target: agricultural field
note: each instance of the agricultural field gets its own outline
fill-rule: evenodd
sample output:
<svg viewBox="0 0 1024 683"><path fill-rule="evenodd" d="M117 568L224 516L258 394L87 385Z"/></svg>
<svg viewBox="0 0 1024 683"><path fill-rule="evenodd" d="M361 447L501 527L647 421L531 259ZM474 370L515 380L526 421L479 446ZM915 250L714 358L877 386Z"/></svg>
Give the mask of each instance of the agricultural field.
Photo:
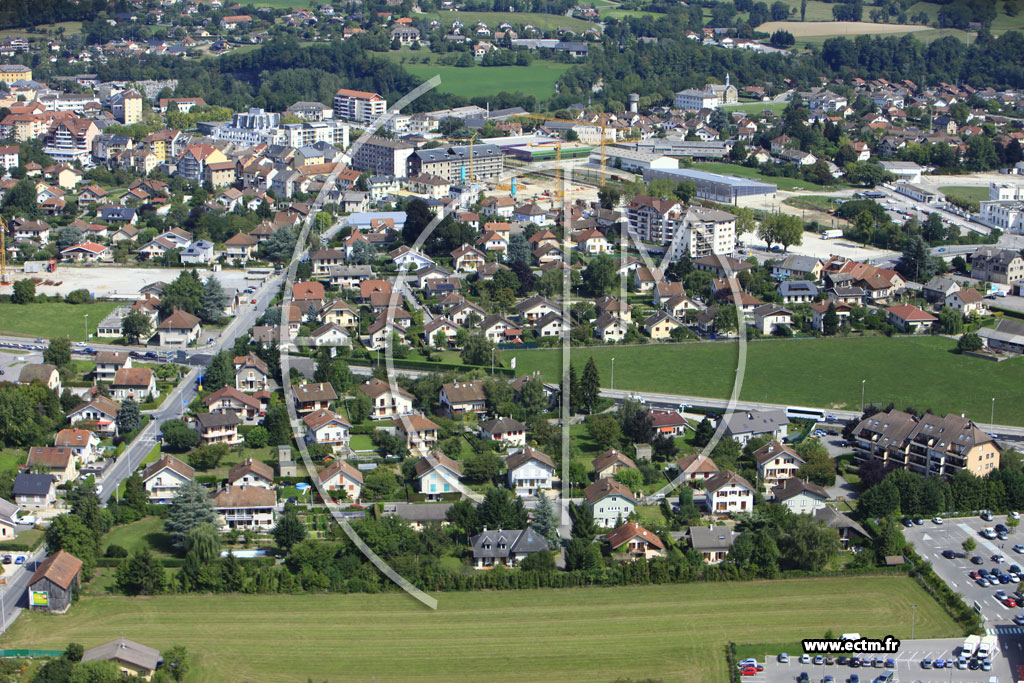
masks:
<svg viewBox="0 0 1024 683"><path fill-rule="evenodd" d="M475 681L493 677L497 647L504 680L535 681L646 679L725 683L728 679L723 651L728 642L764 642L766 632L781 643L824 634L856 631L867 637L909 637L911 605L916 605L916 636L924 638L959 636L961 630L913 580L900 576L861 576L772 581L696 584L550 590L488 591L440 594L436 612L401 594L366 595L183 595L131 598L86 595L62 618L25 612L0 641L4 648L64 648L70 640L90 647L124 636L159 649L183 644L194 656L190 681L257 680L267 682L305 680L366 680ZM281 647L283 634L301 633L301 646ZM836 610L836 595L858 595L858 599ZM629 652L629 657L608 657L608 652Z"/></svg>
<svg viewBox="0 0 1024 683"><path fill-rule="evenodd" d="M791 33L798 41L811 36L845 36L868 35L903 34L929 30L928 26L905 24L889 24L866 22L837 22L830 20L826 21L774 21L766 22L757 27L759 32L770 33L780 30L785 30Z"/></svg>
<svg viewBox="0 0 1024 683"><path fill-rule="evenodd" d="M1024 358L997 363L954 354L955 341L944 337L858 337L822 339L766 340L749 343L741 399L836 409L860 409L861 381L865 380L865 401L885 405L892 402L901 408L912 406L940 413L953 412L987 423L995 396L995 423L1024 425L1024 416L1018 407L1024 394ZM615 388L662 393L720 398L730 396L737 361L738 343L709 342L621 347L573 348L573 361L579 373L590 356L594 356L605 387L610 384L611 357L615 357ZM560 350L525 350L517 353L517 371L526 374L539 370L547 381L559 381Z"/></svg>
<svg viewBox="0 0 1024 683"><path fill-rule="evenodd" d="M72 341L85 341L86 320L84 315L88 315L88 327L90 334L95 334L98 324L119 304L115 302L102 302L79 304L71 304L60 302L18 304L0 303L0 333L19 335L28 337L51 338L69 336Z"/></svg>
<svg viewBox="0 0 1024 683"><path fill-rule="evenodd" d="M724 162L700 162L691 164L689 168L721 174L747 178L776 185L781 190L786 191L801 190L822 191L830 189L838 189L843 186L838 185L831 188L800 179L781 176L768 176L761 173L756 169L746 167L739 164L732 164Z"/></svg>
<svg viewBox="0 0 1024 683"><path fill-rule="evenodd" d="M515 26L530 24L542 30L553 30L562 27L581 33L588 29L598 27L594 23L580 19L561 15L538 13L504 12L460 12L430 12L424 13L418 16L438 19L444 26L448 26L457 19L463 22L468 29L478 22L484 22L493 32L501 23L506 21Z"/></svg>
<svg viewBox="0 0 1024 683"><path fill-rule="evenodd" d="M976 37L975 33L952 28L940 29L926 28L928 29L903 32L891 32L886 35L890 37L898 37L911 34L916 41L927 44L944 37L953 37L967 44L972 43ZM821 35L809 35L797 39L797 44L807 46L814 45L819 46L829 39L835 37L835 34L825 34Z"/></svg>
<svg viewBox="0 0 1024 683"><path fill-rule="evenodd" d="M495 95L501 92L521 92L535 97L539 100L546 100L553 96L556 82L572 64L535 60L530 66L458 67L434 63L431 53L424 51L404 51L384 53L379 55L400 64L409 73L425 80L437 75L442 79L437 91L467 97ZM431 57L431 63L419 63L423 57Z"/></svg>

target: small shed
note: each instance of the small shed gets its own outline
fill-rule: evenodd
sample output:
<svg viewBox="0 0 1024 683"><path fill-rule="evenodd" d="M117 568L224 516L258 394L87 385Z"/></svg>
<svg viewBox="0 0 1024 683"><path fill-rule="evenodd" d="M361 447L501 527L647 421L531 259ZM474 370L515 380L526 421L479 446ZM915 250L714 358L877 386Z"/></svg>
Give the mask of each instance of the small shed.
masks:
<svg viewBox="0 0 1024 683"><path fill-rule="evenodd" d="M60 549L41 563L31 578L28 585L30 610L57 613L65 613L71 605L73 594L80 586L80 576L82 560Z"/></svg>

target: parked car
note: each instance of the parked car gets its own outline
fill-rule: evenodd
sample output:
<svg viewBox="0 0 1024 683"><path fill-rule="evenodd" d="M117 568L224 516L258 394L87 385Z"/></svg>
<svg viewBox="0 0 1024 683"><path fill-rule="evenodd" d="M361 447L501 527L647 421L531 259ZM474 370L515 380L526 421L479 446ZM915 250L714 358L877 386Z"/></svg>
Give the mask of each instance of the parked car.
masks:
<svg viewBox="0 0 1024 683"><path fill-rule="evenodd" d="M752 666L756 667L757 663L757 660L753 658L749 658L741 660L737 663L738 668L743 668Z"/></svg>
<svg viewBox="0 0 1024 683"><path fill-rule="evenodd" d="M934 524L939 525L943 524L943 520L942 518L937 516L932 520Z"/></svg>
<svg viewBox="0 0 1024 683"><path fill-rule="evenodd" d="M924 520L920 517L916 517L913 521L914 525L920 526L924 524Z"/></svg>
<svg viewBox="0 0 1024 683"><path fill-rule="evenodd" d="M780 653L778 656L778 662L783 663L787 663L789 662L789 658L788 653Z"/></svg>
<svg viewBox="0 0 1024 683"><path fill-rule="evenodd" d="M921 667L924 669L931 669L933 663L931 659L927 658L924 658L921 663Z"/></svg>
<svg viewBox="0 0 1024 683"><path fill-rule="evenodd" d="M972 556L970 560L972 564L979 565L983 564L984 561L982 557L975 555L977 556Z"/></svg>
<svg viewBox="0 0 1024 683"><path fill-rule="evenodd" d="M13 557L11 554L7 554L3 556L3 564L11 564L13 561Z"/></svg>
<svg viewBox="0 0 1024 683"><path fill-rule="evenodd" d="M814 657L814 664L816 665L820 665L824 664L824 658L822 655L818 655Z"/></svg>
<svg viewBox="0 0 1024 683"><path fill-rule="evenodd" d="M1006 599L1007 595L1004 590L997 590L994 595L996 599L1002 601L1002 600Z"/></svg>
<svg viewBox="0 0 1024 683"><path fill-rule="evenodd" d="M14 563L17 565L21 565L25 563L26 559L27 558L23 555L18 555L15 560Z"/></svg>
<svg viewBox="0 0 1024 683"><path fill-rule="evenodd" d="M1024 553L1024 545L1020 544L1015 544L1012 548L1015 552L1020 553Z"/></svg>
<svg viewBox="0 0 1024 683"><path fill-rule="evenodd" d="M989 511L983 511L980 516L982 520L987 521L991 521L993 520L993 516L991 512Z"/></svg>
<svg viewBox="0 0 1024 683"><path fill-rule="evenodd" d="M947 559L954 559L955 557L955 553L953 550L947 549L942 551L942 556Z"/></svg>

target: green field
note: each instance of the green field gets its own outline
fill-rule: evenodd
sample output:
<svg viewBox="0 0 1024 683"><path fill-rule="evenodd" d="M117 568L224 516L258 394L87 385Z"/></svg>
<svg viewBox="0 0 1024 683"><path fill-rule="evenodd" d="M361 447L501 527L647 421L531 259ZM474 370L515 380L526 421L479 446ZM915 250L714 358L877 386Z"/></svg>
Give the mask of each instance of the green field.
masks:
<svg viewBox="0 0 1024 683"><path fill-rule="evenodd" d="M483 21L493 32L502 23L506 21L517 27L529 24L543 30L555 30L559 28L567 28L582 34L588 29L598 27L595 23L572 17L562 15L537 13L503 12L487 12L459 11L457 12L427 12L417 16L427 18L435 18L439 20L444 28L448 28L457 19L463 22L467 34L478 22Z"/></svg>
<svg viewBox="0 0 1024 683"><path fill-rule="evenodd" d="M727 105L720 107L726 112L740 111L749 115L758 114L766 109L780 115L785 109L788 103L774 102L748 102L744 103Z"/></svg>
<svg viewBox="0 0 1024 683"><path fill-rule="evenodd" d="M68 336L75 341L85 341L85 315L88 314L88 323L90 334L94 334L99 324L118 304L114 302L100 302L75 305L61 302L44 303L16 304L0 303L0 333L43 338L52 338Z"/></svg>
<svg viewBox="0 0 1024 683"><path fill-rule="evenodd" d="M989 197L989 191L987 187L981 186L942 186L937 189L947 197L956 196L969 200L987 201Z"/></svg>
<svg viewBox="0 0 1024 683"><path fill-rule="evenodd" d="M701 162L690 164L690 168L716 173L747 178L776 185L778 189L786 191L801 190L807 190L820 191L832 189L839 189L843 185L828 187L799 179L780 176L768 176L761 173L756 169L749 168L738 164L732 164L724 162Z"/></svg>
<svg viewBox="0 0 1024 683"><path fill-rule="evenodd" d="M546 100L553 96L556 82L572 64L535 60L530 66L458 67L432 63L412 63L412 59L418 60L431 54L425 51L404 51L379 55L400 64L406 71L422 79L428 79L436 75L440 76L442 82L437 86L437 91L467 97L495 95L501 92L518 92L535 97L539 100Z"/></svg>
<svg viewBox="0 0 1024 683"><path fill-rule="evenodd" d="M967 44L973 43L976 37L975 33L953 28L931 29L901 32L886 32L884 37L900 37L909 35L919 42L927 44L944 37L954 37ZM797 38L797 45L807 46L811 45L820 46L827 40L836 36L836 34L821 34L817 35L808 35ZM851 41L857 36L850 36Z"/></svg>
<svg viewBox="0 0 1024 683"><path fill-rule="evenodd" d="M0 641L5 648L64 648L70 640L89 647L123 636L162 650L179 643L196 655L189 681L255 680L263 682L307 680L361 680L474 681L494 679L496 669L504 681L612 681L620 678L723 683L728 680L723 650L728 642L791 642L826 632L858 632L867 637L909 637L911 605L916 605L916 637L961 636L960 630L918 585L906 577L875 576L774 581L555 590L489 591L440 594L436 612L404 595L183 595L148 598L84 597L63 617L24 612ZM836 596L857 596L837 609Z"/></svg>
<svg viewBox="0 0 1024 683"><path fill-rule="evenodd" d="M803 209L822 211L826 212L834 207L834 197L819 195L802 195L804 196L792 197L783 200L783 204Z"/></svg>
<svg viewBox="0 0 1024 683"><path fill-rule="evenodd" d="M1024 425L1024 416L1019 407L1024 394L1024 359L1017 358L997 363L954 354L955 342L945 337L888 338L884 337L752 341L747 347L747 360L741 399L836 409L860 409L861 381L865 379L865 401L883 405L893 402L901 409L910 406L939 413L956 412L987 424L995 396L995 423ZM573 348L573 361L579 371L593 354L604 386L609 386L611 358L615 357L615 388L721 398L730 396L737 359L738 343L711 342L674 345L664 344L628 347ZM525 374L540 370L546 381L559 381L560 350L530 350L517 352L517 372Z"/></svg>
<svg viewBox="0 0 1024 683"><path fill-rule="evenodd" d="M163 526L164 520L159 517L147 517L133 523L116 527L104 536L100 544L101 554L109 545L118 545L133 553L145 549L149 549L159 556L170 556L169 536L164 530Z"/></svg>

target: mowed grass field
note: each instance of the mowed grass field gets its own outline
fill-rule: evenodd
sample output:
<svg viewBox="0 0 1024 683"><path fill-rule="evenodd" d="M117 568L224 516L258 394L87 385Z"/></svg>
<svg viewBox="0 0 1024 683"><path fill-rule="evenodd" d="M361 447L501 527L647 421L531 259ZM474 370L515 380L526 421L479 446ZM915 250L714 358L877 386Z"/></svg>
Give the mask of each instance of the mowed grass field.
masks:
<svg viewBox="0 0 1024 683"><path fill-rule="evenodd" d="M405 595L182 595L147 598L83 597L67 615L57 617L25 612L0 641L4 648L64 648L69 641L79 642L88 648L123 636L159 649L183 644L195 657L188 681L232 681L290 682L299 680L460 681L493 680L498 670L502 681L611 681L619 678L724 683L728 680L723 650L730 639L738 643L785 643L833 632L858 632L867 637L909 638L911 605L916 605L916 637L925 638L960 636L961 632L933 599L908 577L864 576L779 581L439 594L438 610L431 610ZM857 596L838 607L837 596Z"/></svg>
<svg viewBox="0 0 1024 683"><path fill-rule="evenodd" d="M779 30L785 30L791 33L798 41L808 36L842 36L900 34L929 30L929 26L906 24L893 24L865 22L839 22L829 21L770 21L759 25L757 31L769 34Z"/></svg>
<svg viewBox="0 0 1024 683"><path fill-rule="evenodd" d="M75 305L61 302L18 304L0 303L0 333L47 339L68 336L74 341L85 340L86 321L84 316L88 313L88 326L90 334L95 334L99 323L119 304L115 302L100 302Z"/></svg>
<svg viewBox="0 0 1024 683"><path fill-rule="evenodd" d="M819 191L833 189L841 189L841 184L830 188L814 183L795 178L790 178L783 176L768 176L761 173L756 169L750 168L737 164L732 164L724 162L701 162L691 164L690 168L726 175L748 178L776 185L778 189L786 191L801 190L808 190Z"/></svg>
<svg viewBox="0 0 1024 683"><path fill-rule="evenodd" d="M529 66L458 67L431 63L427 64L417 63L423 57L431 56L427 51L403 51L393 53L380 53L381 56L398 63L411 74L425 80L437 75L442 79L437 91L467 97L495 95L501 92L518 92L534 96L539 100L549 99L554 94L556 81L573 65L540 60L536 60Z"/></svg>
<svg viewBox="0 0 1024 683"><path fill-rule="evenodd" d="M943 186L938 188L946 197L957 196L969 200L986 201L989 197L989 191L987 187L981 186Z"/></svg>
<svg viewBox="0 0 1024 683"><path fill-rule="evenodd" d="M761 112L767 110L781 115L788 103L780 102L746 102L746 103L727 105L720 107L725 111L729 112L740 111L749 115L762 113Z"/></svg>
<svg viewBox="0 0 1024 683"><path fill-rule="evenodd" d="M1020 403L1024 396L1024 358L996 363L951 353L956 343L949 338L924 336L911 338L866 337L858 338L772 340L750 342L747 346L747 361L740 399L791 405L857 410L860 405L862 380L866 380L865 401L883 405L893 402L901 409L909 406L941 413L964 413L970 418L987 423L995 396L995 423L1024 425ZM592 355L600 372L602 387L610 387L611 357L615 358L615 388L725 399L730 395L737 365L738 342L711 342L620 347L573 348L571 356L579 374ZM526 374L539 370L547 381L560 381L560 350L528 350L515 353L505 351L506 363L513 354L517 357L517 373Z"/></svg>

